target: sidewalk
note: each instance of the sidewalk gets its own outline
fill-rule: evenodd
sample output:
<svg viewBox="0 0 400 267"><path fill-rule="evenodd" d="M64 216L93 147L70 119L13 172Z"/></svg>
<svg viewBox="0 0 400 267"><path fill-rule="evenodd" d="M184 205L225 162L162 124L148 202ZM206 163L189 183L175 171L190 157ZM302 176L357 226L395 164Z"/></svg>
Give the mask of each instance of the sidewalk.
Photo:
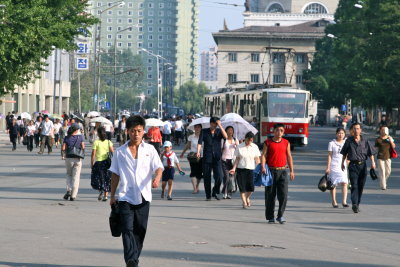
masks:
<svg viewBox="0 0 400 267"><path fill-rule="evenodd" d="M0 146L4 146L10 144L9 137L9 135L4 131L0 131Z"/></svg>

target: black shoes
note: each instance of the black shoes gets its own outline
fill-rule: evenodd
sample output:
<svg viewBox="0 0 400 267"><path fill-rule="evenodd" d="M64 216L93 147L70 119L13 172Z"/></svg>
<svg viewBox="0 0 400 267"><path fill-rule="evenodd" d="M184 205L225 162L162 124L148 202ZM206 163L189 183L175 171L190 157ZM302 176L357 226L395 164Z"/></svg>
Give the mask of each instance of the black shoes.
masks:
<svg viewBox="0 0 400 267"><path fill-rule="evenodd" d="M212 197L213 197L217 200L220 200L219 196L217 194L213 194Z"/></svg>
<svg viewBox="0 0 400 267"><path fill-rule="evenodd" d="M68 200L71 196L71 192L69 191L67 191L63 198L66 200Z"/></svg>
<svg viewBox="0 0 400 267"><path fill-rule="evenodd" d="M353 212L355 213L359 213L360 211L358 207L358 205L353 204L352 207Z"/></svg>
<svg viewBox="0 0 400 267"><path fill-rule="evenodd" d="M349 205L347 204L343 204L341 205L345 208L349 207Z"/></svg>
<svg viewBox="0 0 400 267"><path fill-rule="evenodd" d="M134 260L128 260L127 265L126 263L126 267L138 267L139 265L138 266L138 261Z"/></svg>

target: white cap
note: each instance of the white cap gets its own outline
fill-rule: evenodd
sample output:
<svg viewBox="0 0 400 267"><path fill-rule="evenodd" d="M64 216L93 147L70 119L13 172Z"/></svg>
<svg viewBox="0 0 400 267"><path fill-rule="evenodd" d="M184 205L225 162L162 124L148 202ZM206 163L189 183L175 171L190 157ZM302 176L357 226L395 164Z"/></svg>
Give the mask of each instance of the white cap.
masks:
<svg viewBox="0 0 400 267"><path fill-rule="evenodd" d="M163 145L163 147L172 147L172 143L169 141L165 141Z"/></svg>

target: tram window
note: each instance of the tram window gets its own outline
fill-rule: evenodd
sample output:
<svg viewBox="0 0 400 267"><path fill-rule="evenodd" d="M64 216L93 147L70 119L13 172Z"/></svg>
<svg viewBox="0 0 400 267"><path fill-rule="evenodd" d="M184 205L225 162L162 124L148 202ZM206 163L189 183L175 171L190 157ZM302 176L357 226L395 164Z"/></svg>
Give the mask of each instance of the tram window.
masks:
<svg viewBox="0 0 400 267"><path fill-rule="evenodd" d="M281 117L300 118L304 118L306 114L306 103L305 99L306 95L305 93L282 93L274 92L269 94L266 102L263 95L263 101L264 115L267 111L268 116L273 117Z"/></svg>

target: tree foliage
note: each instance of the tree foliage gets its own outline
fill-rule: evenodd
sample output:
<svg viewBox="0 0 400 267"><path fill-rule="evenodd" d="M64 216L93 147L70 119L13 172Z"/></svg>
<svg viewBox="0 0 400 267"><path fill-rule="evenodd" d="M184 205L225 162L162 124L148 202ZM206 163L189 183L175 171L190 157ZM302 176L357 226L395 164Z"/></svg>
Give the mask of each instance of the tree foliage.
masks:
<svg viewBox="0 0 400 267"><path fill-rule="evenodd" d="M115 76L116 80L117 106L117 110L138 110L139 102L138 96L144 91L142 87L145 75L145 70L141 56L132 54L131 50L126 49L122 51L117 51L116 58L117 67ZM101 59L100 70L101 79L100 92L101 98L111 102L112 107L114 103L114 49L112 48L106 53L102 54ZM93 67L90 65L90 71L83 72L81 75L81 99L82 111L86 112L93 109L94 83L94 78ZM71 85L71 92L70 105L71 109L75 110L79 109L78 92L78 86L77 75Z"/></svg>
<svg viewBox="0 0 400 267"><path fill-rule="evenodd" d="M175 99L176 105L184 109L185 113L199 113L203 111L204 95L210 92L209 88L205 84L201 82L197 83L192 80L185 82L179 89L179 93L175 94L176 98Z"/></svg>
<svg viewBox="0 0 400 267"><path fill-rule="evenodd" d="M323 106L327 108L332 107L338 107L343 104L345 98L351 98L354 104L368 108L381 107L389 109L400 106L400 61L400 6L398 0L365 0L361 1L351 0L341 0L335 15L335 23L327 26L326 33L335 38L324 37L316 43L316 52L311 69L304 73L307 88L311 90L315 97L323 101Z"/></svg>
<svg viewBox="0 0 400 267"><path fill-rule="evenodd" d="M0 2L6 7L0 10L0 96L12 92L16 86L24 86L31 81L44 66L43 60L50 56L54 48L64 49L69 51L77 49L73 40L84 31L88 32L88 27L96 23L97 19L86 13L87 1L81 0L4 0Z"/></svg>

